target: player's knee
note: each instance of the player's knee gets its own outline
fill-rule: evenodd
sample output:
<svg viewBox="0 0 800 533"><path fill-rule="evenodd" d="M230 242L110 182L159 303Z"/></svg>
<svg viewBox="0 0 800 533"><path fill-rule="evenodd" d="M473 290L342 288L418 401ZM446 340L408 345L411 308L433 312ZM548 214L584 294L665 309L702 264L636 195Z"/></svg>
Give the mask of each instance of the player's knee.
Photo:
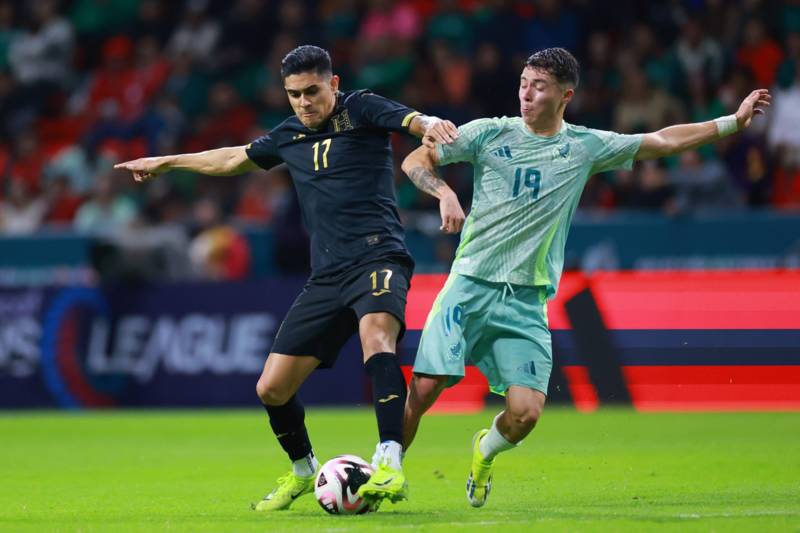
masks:
<svg viewBox="0 0 800 533"><path fill-rule="evenodd" d="M526 405L517 407L511 410L510 413L514 425L523 430L530 430L534 428L540 418L542 410L541 406L537 405Z"/></svg>
<svg viewBox="0 0 800 533"><path fill-rule="evenodd" d="M396 339L388 332L380 330L375 330L375 332L368 336L363 336L361 339L363 353L365 354L364 361L366 361L375 354L380 353L394 353L396 349Z"/></svg>
<svg viewBox="0 0 800 533"><path fill-rule="evenodd" d="M413 375L410 385L410 391L408 404L410 409L425 412L435 401L444 389L447 381L445 376L425 376Z"/></svg>
<svg viewBox="0 0 800 533"><path fill-rule="evenodd" d="M286 404L291 397L290 393L285 387L281 387L263 378L258 380L256 387L256 391L259 398L264 405L278 406Z"/></svg>

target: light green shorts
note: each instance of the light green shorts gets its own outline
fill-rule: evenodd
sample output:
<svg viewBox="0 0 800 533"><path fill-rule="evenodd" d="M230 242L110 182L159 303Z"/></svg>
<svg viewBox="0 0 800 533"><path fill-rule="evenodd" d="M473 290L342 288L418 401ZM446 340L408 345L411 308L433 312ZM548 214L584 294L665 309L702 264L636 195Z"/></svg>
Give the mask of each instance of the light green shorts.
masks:
<svg viewBox="0 0 800 533"><path fill-rule="evenodd" d="M503 395L511 384L536 389L546 394L552 367L551 337L547 322L545 288L490 282L452 272L437 297L429 314L422 334L414 367L415 373L450 376L448 387L463 379L466 364L473 363L487 377L492 392Z"/></svg>

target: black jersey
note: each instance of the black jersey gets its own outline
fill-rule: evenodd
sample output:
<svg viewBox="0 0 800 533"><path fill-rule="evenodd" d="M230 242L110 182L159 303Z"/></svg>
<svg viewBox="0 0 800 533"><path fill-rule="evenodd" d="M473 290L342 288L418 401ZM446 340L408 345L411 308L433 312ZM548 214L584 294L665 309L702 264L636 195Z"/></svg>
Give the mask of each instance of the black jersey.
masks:
<svg viewBox="0 0 800 533"><path fill-rule="evenodd" d="M268 134L252 142L247 148L247 157L263 168L269 168L277 157L287 163L297 191L304 223L310 235L312 277L322 277L335 274L357 265L383 256L401 255L412 261L405 245L404 234L397 210L393 181L394 169L390 140L391 131L407 132L412 119L420 113L398 103L374 94L366 89L338 94L336 106L329 120L317 130L306 128L294 115L277 126Z"/></svg>

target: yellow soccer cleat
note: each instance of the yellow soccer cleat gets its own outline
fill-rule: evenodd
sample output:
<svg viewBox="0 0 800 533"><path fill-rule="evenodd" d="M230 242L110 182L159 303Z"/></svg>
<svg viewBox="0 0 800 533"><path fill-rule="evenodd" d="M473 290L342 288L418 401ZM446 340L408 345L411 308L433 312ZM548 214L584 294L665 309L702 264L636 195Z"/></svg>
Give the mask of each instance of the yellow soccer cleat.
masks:
<svg viewBox="0 0 800 533"><path fill-rule="evenodd" d="M486 461L480 451L479 441L490 431L487 429L482 429L476 433L473 439L473 449L471 470L466 485L466 495L469 502L473 507L480 507L484 505L491 489L492 475L494 459Z"/></svg>
<svg viewBox="0 0 800 533"><path fill-rule="evenodd" d="M313 492L314 486L315 476L305 477L301 477L289 472L277 480L278 486L260 501L251 505L252 509L259 512L274 511L288 509L297 498L305 494Z"/></svg>
<svg viewBox="0 0 800 533"><path fill-rule="evenodd" d="M385 463L381 463L366 483L360 486L357 492L359 496L375 504L379 504L382 500L387 499L393 503L408 499L408 483L402 471L394 469Z"/></svg>

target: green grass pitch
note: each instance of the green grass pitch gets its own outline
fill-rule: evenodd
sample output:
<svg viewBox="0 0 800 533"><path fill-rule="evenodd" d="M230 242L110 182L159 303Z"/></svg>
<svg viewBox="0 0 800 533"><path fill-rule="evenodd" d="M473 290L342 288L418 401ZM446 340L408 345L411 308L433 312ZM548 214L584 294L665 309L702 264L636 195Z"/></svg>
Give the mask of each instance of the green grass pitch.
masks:
<svg viewBox="0 0 800 533"><path fill-rule="evenodd" d="M476 415L433 415L425 418L417 441L407 456L405 467L410 482L411 500L394 505L386 503L377 514L347 517L327 516L310 495L298 500L291 510L267 515L251 512L248 505L268 491L288 466L261 411L127 411L84 413L0 413L0 531L455 531L525 531L533 528L549 531L800 531L800 413L639 414L629 410L604 410L586 415L564 408L550 408L524 445L498 458L493 491L484 509L469 508L464 493L472 433L491 422L492 411ZM367 409L332 410L308 409L307 421L317 454L323 460L339 453L354 453L370 459L376 437L374 415Z"/></svg>

